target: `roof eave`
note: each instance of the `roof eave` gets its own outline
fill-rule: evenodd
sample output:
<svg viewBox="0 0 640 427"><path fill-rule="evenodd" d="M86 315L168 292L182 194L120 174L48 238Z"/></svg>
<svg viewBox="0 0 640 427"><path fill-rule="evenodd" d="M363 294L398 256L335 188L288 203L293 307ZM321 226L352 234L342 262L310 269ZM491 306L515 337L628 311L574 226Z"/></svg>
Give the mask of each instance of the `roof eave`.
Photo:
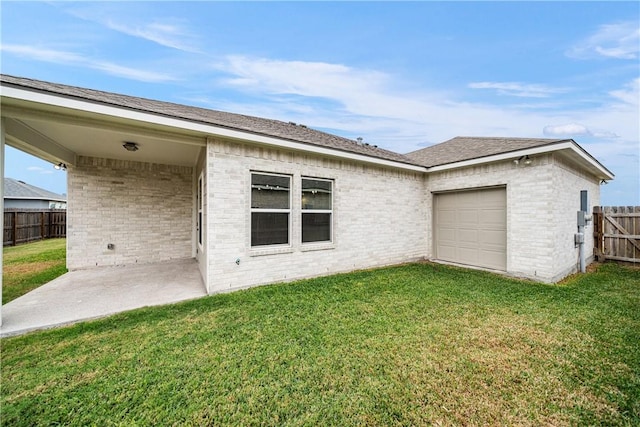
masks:
<svg viewBox="0 0 640 427"><path fill-rule="evenodd" d="M435 165L427 168L427 172L431 173L436 172L473 166L518 158L522 156L533 155L568 150L578 155L588 167L590 172L600 179L609 180L613 180L615 175L581 147L573 139L565 139L552 142L544 145L512 151L471 159L439 165Z"/></svg>
<svg viewBox="0 0 640 427"><path fill-rule="evenodd" d="M48 201L63 202L67 202L67 200L62 198L58 198L36 197L28 197L14 196L6 195L5 194L4 199L19 200L37 200Z"/></svg>
<svg viewBox="0 0 640 427"><path fill-rule="evenodd" d="M256 143L299 151L311 152L316 154L359 161L384 166L408 170L416 172L425 172L426 168L420 165L387 159L293 140L259 133L172 116L105 103L30 88L6 82L0 82L0 98L10 98L18 100L43 104L50 106L85 112L117 118L136 121L147 124L165 126L180 130L194 131L207 136L227 138L245 142Z"/></svg>

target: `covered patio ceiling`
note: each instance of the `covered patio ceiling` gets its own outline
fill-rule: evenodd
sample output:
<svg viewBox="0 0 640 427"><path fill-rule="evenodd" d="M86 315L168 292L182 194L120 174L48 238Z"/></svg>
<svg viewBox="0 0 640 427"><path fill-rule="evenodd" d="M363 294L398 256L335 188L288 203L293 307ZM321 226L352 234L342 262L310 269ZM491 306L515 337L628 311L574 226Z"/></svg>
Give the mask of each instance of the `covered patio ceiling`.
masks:
<svg viewBox="0 0 640 427"><path fill-rule="evenodd" d="M206 145L206 135L190 130L176 128L157 123L145 122L130 118L92 111L2 96L2 112L6 144L54 164L63 163L67 165L74 165L78 156L85 156L185 166L191 166L195 164L201 148ZM126 142L134 142L140 148L136 151L128 151L122 146Z"/></svg>

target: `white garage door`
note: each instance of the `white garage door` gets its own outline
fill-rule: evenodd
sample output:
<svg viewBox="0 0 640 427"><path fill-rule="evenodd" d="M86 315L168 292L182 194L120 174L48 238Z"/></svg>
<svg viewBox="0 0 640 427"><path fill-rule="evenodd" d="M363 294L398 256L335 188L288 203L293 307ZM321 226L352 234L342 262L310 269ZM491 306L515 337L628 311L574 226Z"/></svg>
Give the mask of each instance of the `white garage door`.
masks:
<svg viewBox="0 0 640 427"><path fill-rule="evenodd" d="M490 189L474 190L435 194L434 199L434 248L436 258L440 260L500 270L506 270L506 188L492 188Z"/></svg>

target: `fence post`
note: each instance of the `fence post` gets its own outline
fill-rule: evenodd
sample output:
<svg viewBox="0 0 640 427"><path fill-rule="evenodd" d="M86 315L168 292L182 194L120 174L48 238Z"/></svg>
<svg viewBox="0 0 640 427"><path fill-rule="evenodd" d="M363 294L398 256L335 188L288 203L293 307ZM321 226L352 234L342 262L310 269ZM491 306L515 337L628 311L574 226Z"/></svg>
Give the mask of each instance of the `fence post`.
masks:
<svg viewBox="0 0 640 427"><path fill-rule="evenodd" d="M45 213L43 212L41 212L40 219L41 219L40 224L41 222L40 230L41 240L44 240L45 238Z"/></svg>
<svg viewBox="0 0 640 427"><path fill-rule="evenodd" d="M594 232L594 256L597 261L604 261L603 235L604 219L603 211L601 206L594 206L593 210Z"/></svg>
<svg viewBox="0 0 640 427"><path fill-rule="evenodd" d="M16 246L17 244L17 232L18 226L17 228L18 218L18 212L16 211L17 212L13 212L13 228L12 233L13 231L13 237L12 246Z"/></svg>

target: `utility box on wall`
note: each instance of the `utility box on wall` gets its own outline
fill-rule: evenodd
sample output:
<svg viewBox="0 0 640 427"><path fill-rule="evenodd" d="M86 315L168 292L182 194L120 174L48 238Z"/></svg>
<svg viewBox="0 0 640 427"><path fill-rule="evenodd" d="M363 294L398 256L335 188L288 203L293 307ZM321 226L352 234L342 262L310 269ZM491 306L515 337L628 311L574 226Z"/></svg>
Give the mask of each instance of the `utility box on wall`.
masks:
<svg viewBox="0 0 640 427"><path fill-rule="evenodd" d="M578 227L582 227L586 226L587 219L586 215L586 212L581 210L577 212L577 223Z"/></svg>
<svg viewBox="0 0 640 427"><path fill-rule="evenodd" d="M589 210L589 204L588 191L586 190L581 190L580 195L580 210L584 212L588 212Z"/></svg>

